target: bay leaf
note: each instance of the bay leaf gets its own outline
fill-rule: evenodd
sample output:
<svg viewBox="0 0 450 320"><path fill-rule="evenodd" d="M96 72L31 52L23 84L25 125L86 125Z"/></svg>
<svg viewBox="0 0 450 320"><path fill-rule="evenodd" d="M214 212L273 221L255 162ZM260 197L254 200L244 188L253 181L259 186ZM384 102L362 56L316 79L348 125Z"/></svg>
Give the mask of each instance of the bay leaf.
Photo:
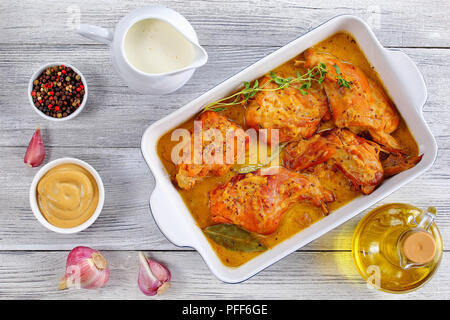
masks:
<svg viewBox="0 0 450 320"><path fill-rule="evenodd" d="M216 224L218 225L207 226L204 230L207 235L216 243L226 248L234 251L247 252L253 252L264 251L268 248L263 244L255 237L251 233L232 224Z"/></svg>
<svg viewBox="0 0 450 320"><path fill-rule="evenodd" d="M278 157L281 152L287 144L288 143L284 142L279 145L277 149L276 149L271 152L271 156L263 162L258 164L253 165L241 166L236 166L232 169L237 173L244 174L256 171L268 165L277 157Z"/></svg>
<svg viewBox="0 0 450 320"><path fill-rule="evenodd" d="M233 169L236 172L242 174L244 174L256 171L263 167L265 165L258 164L256 165L252 165L241 167L237 167Z"/></svg>

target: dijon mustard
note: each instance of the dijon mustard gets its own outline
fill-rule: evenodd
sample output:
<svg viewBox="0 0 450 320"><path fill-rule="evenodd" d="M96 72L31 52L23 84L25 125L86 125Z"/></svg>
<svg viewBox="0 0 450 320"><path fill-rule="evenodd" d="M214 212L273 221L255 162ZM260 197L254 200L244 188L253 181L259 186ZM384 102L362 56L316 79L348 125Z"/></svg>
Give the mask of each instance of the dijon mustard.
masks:
<svg viewBox="0 0 450 320"><path fill-rule="evenodd" d="M99 200L99 190L95 179L90 172L77 164L67 163L55 167L49 170L40 180L37 185L36 195L38 204L40 211L46 220L51 224L57 227L64 228L71 228L79 226L88 220L94 213L97 207Z"/></svg>

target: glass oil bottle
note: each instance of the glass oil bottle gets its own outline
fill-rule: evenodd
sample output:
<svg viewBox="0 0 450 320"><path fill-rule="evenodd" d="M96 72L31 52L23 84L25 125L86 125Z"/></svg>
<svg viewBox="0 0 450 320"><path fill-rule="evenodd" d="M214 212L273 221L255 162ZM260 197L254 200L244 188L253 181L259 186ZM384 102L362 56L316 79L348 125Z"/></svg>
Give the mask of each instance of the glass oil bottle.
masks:
<svg viewBox="0 0 450 320"><path fill-rule="evenodd" d="M395 203L378 207L365 216L360 222L354 232L352 244L352 255L357 270L366 281L375 288L392 293L402 293L411 291L420 287L430 279L436 270L441 260L443 248L441 235L434 221L436 210L431 206L426 213L412 205Z"/></svg>

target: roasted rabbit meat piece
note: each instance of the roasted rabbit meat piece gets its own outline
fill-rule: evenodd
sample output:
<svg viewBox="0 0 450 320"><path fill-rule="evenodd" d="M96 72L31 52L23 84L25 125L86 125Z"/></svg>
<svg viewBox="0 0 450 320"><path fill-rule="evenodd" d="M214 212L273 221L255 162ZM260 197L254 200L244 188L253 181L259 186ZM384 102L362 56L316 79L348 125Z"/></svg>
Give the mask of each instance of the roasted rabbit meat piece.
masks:
<svg viewBox="0 0 450 320"><path fill-rule="evenodd" d="M297 170L302 170L329 160L335 164L353 184L355 188L365 194L370 194L382 180L383 176L383 168L379 158L380 148L376 143L367 140L357 135L346 129L340 129L336 128L316 135L309 139L290 143L286 148L283 158L285 165L289 168Z"/></svg>
<svg viewBox="0 0 450 320"><path fill-rule="evenodd" d="M408 156L404 154L400 153L390 153L385 159L381 161L384 171L384 176L389 177L401 172L409 169L415 166L421 159L423 155L417 156Z"/></svg>
<svg viewBox="0 0 450 320"><path fill-rule="evenodd" d="M327 121L332 119L331 111L330 109L326 92L322 86L319 87L321 88L310 88L308 92L314 96L318 101L319 103L320 117L322 121Z"/></svg>
<svg viewBox="0 0 450 320"><path fill-rule="evenodd" d="M292 142L287 145L283 156L283 161L286 167L289 168L300 171L327 161L335 155L337 150L337 146L342 144L334 132L330 131L326 131L320 134L317 134L308 139Z"/></svg>
<svg viewBox="0 0 450 320"><path fill-rule="evenodd" d="M388 151L401 151L401 146L390 134L398 128L400 118L394 107L382 89L373 81L367 77L361 69L349 63L342 62L335 57L327 53L320 53L311 48L305 51L305 66L311 68L320 63L325 63L327 70L327 74L323 83L329 102L332 112L334 122L337 127L344 128L348 128L355 133L359 134L366 131L372 136L373 140L384 146Z"/></svg>
<svg viewBox="0 0 450 320"><path fill-rule="evenodd" d="M316 206L322 207L327 214L326 202L334 201L334 194L322 188L316 177L302 174L280 167L273 167L266 169L262 169L253 173L235 175L228 183L220 185L210 192L210 206L213 222L235 224L249 231L261 234L269 234L274 232L278 227L284 214L294 202L309 200Z"/></svg>
<svg viewBox="0 0 450 320"><path fill-rule="evenodd" d="M197 182L206 176L221 176L228 172L238 158L245 155L245 151L248 146L248 139L243 129L223 116L213 111L206 111L196 120L201 121L201 136L203 137L198 145L195 145L194 130L191 130L191 139L185 143L190 144L190 148L179 148L182 150L189 150L181 155L181 162L177 166L177 171L175 179L179 187L186 190L191 189ZM234 136L232 144L226 143L227 139L227 135ZM196 164L194 152L197 152L199 160ZM230 159L226 155L235 155ZM214 135L215 133L219 134L219 139Z"/></svg>
<svg viewBox="0 0 450 320"><path fill-rule="evenodd" d="M336 165L353 184L358 189L364 194L369 194L381 183L383 176L383 169L379 157L380 149L379 145L371 141L369 141L345 129L340 129L335 131L342 144L342 147L338 148L335 157Z"/></svg>
<svg viewBox="0 0 450 320"><path fill-rule="evenodd" d="M316 132L322 118L327 115L328 105L326 98L319 90L303 95L296 87L289 87L284 89L258 92L248 103L245 114L246 124L256 130L263 129L268 129L266 135L263 131L259 131L261 135L269 145L271 141L270 129L279 129L279 143L301 138L307 138L311 136ZM265 89L275 89L279 86L273 82L267 83L271 78L268 75L261 80L261 86Z"/></svg>

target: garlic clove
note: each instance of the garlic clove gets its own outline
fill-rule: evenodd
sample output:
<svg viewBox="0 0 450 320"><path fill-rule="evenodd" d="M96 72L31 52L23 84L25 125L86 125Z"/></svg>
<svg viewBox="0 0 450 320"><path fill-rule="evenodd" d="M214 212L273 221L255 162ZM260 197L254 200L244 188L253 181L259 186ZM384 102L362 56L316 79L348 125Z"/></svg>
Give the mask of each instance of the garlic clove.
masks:
<svg viewBox="0 0 450 320"><path fill-rule="evenodd" d="M170 281L171 275L167 268L161 264L153 260L151 260L147 258L147 261L149 265L150 269L156 278L160 281L164 283Z"/></svg>
<svg viewBox="0 0 450 320"><path fill-rule="evenodd" d="M139 252L139 258L140 266L138 278L138 285L140 289L145 295L152 296L157 294L159 295L163 293L170 287L170 283L171 275L169 270L165 266L154 260L152 260L147 257L141 252Z"/></svg>
<svg viewBox="0 0 450 320"><path fill-rule="evenodd" d="M69 288L75 288L96 289L105 285L109 278L109 269L105 258L99 251L86 247L79 246L73 249L69 254L67 259L65 276L60 281L58 289L61 290Z"/></svg>
<svg viewBox="0 0 450 320"><path fill-rule="evenodd" d="M38 126L29 143L26 153L24 157L24 163L31 167L36 167L41 165L45 157L45 150L43 142L40 131L40 126Z"/></svg>

